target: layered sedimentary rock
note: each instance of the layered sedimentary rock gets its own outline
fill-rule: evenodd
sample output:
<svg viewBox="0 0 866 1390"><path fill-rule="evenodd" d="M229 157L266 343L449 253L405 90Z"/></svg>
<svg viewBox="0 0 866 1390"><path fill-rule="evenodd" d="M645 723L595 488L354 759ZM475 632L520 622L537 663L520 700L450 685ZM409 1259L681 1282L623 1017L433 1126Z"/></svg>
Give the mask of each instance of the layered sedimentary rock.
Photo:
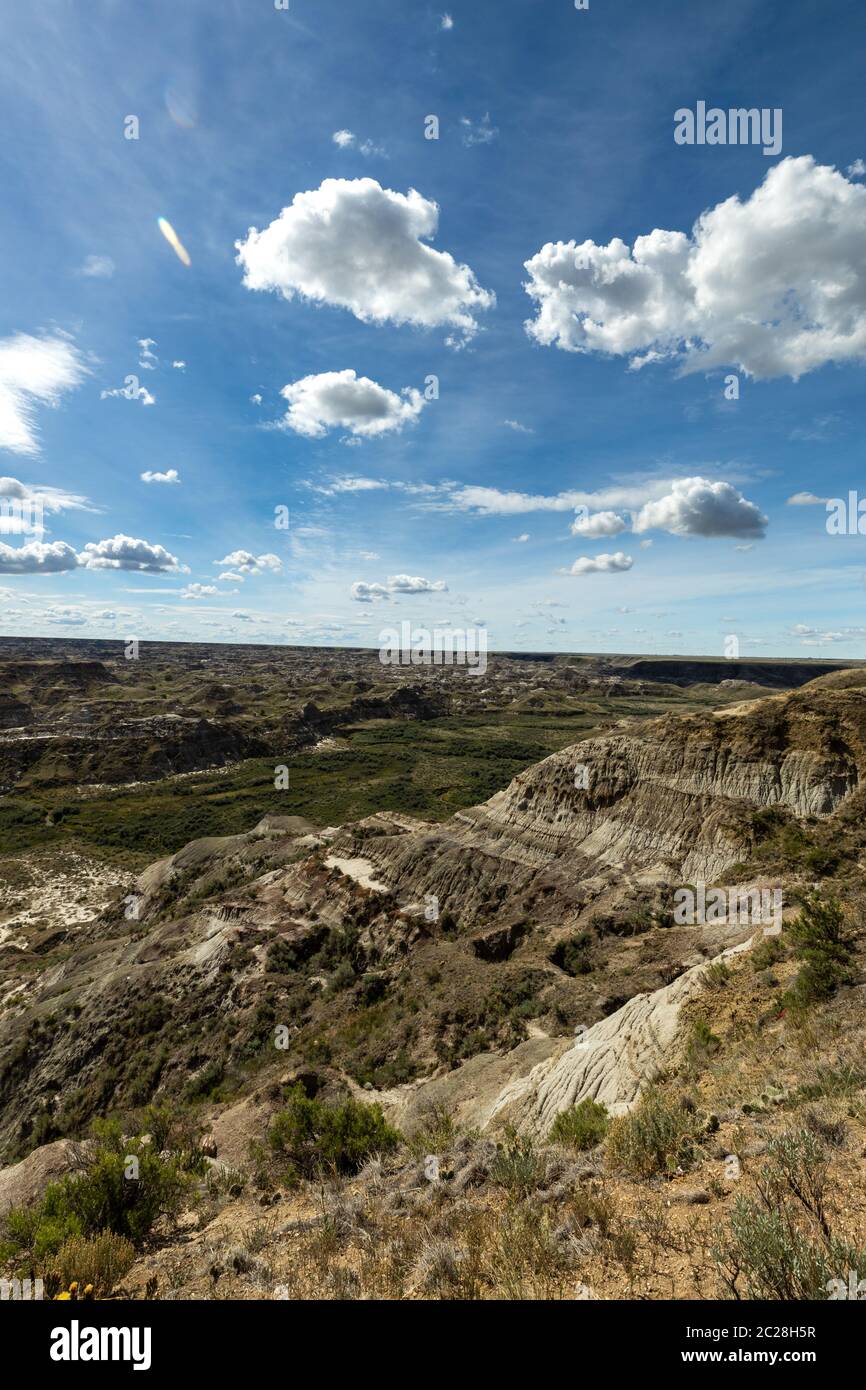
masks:
<svg viewBox="0 0 866 1390"><path fill-rule="evenodd" d="M550 866L570 878L588 878L603 868L646 873L660 868L685 882L700 877L710 881L749 849L749 812L777 807L798 818L829 816L858 786L865 759L862 734L866 713L866 692L835 687L831 676L791 696L774 697L706 716L669 716L573 745L525 771L481 807L459 813L447 825L372 839L364 851L396 889L409 882L442 896L470 892L479 877L514 884Z"/></svg>
<svg viewBox="0 0 866 1390"><path fill-rule="evenodd" d="M650 994L638 994L614 1014L581 1033L566 1050L544 1059L527 1074L507 1083L483 1117L485 1126L497 1127L506 1121L537 1137L547 1137L557 1115L588 1097L606 1106L612 1116L625 1112L636 1102L642 1089L666 1068L680 1029L680 1012L684 1004L703 990L706 965L694 966L671 984ZM725 951L717 959L721 961L750 947L752 938Z"/></svg>
<svg viewBox="0 0 866 1390"><path fill-rule="evenodd" d="M617 1108L631 1103L673 1042L682 1002L700 987L705 961L751 934L748 928L677 928L663 906L671 885L719 876L754 849L756 815L773 811L799 819L831 817L856 796L866 769L866 681L861 673L825 677L803 690L712 713L630 723L565 750L524 771L489 801L439 826L388 813L349 826L315 829L296 819L264 821L249 834L195 842L129 884L134 903L83 925L33 972L8 971L0 1001L0 1150L21 1155L37 1123L45 1135L71 1092L81 1123L110 1103L141 1104L158 1088L179 1090L214 1063L218 1030L230 1060L241 1017L247 1030L237 1053L237 1076L256 1037L256 1011L273 986L278 1009L299 984L319 1036L337 1015L344 1026L381 985L413 1000L417 1081L387 1100L396 1113L437 1094L471 1125L514 1122L541 1132L555 1111L590 1093ZM450 1014L445 1034L500 985L530 978L551 1016L545 1032L509 1031L498 1054L489 1036L453 1053L436 1049L438 1014ZM588 928L603 967L581 983L557 965L556 946ZM333 934L358 988L358 997L332 989L335 956L306 969ZM578 998L586 1009L588 1049L565 1037L555 1009ZM430 1008L427 972L433 950L443 990Z"/></svg>

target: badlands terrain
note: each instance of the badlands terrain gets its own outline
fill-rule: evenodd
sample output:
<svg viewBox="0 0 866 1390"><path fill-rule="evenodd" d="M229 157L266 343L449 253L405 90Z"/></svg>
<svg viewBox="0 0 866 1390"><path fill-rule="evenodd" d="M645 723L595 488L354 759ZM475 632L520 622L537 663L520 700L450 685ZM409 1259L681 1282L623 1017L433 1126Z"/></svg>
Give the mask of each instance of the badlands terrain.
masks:
<svg viewBox="0 0 866 1390"><path fill-rule="evenodd" d="M492 655L487 673L382 667L373 652L155 644L128 661L120 644L3 641L0 657L0 1276L42 1277L51 1293L78 1279L116 1298L816 1298L851 1269L866 1277L866 991L863 887L866 669L834 663ZM674 895L700 885L781 895L780 921L734 912L683 924Z"/></svg>

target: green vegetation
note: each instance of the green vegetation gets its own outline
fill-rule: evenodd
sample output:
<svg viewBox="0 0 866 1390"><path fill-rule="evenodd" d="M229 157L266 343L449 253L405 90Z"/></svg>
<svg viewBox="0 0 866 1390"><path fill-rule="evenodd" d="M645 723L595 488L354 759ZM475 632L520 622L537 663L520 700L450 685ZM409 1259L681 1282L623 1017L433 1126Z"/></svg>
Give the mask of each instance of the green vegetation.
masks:
<svg viewBox="0 0 866 1390"><path fill-rule="evenodd" d="M587 1097L577 1105L557 1115L550 1133L550 1142L562 1144L579 1152L594 1148L601 1143L608 1131L610 1119L606 1106Z"/></svg>
<svg viewBox="0 0 866 1390"><path fill-rule="evenodd" d="M314 1177L323 1172L349 1174L357 1172L370 1155L389 1152L397 1147L401 1136L386 1123L379 1105L367 1105L351 1099L330 1105L307 1097L299 1085L292 1090L287 1108L275 1115L267 1138L272 1152L288 1164L287 1177L291 1180Z"/></svg>
<svg viewBox="0 0 866 1390"><path fill-rule="evenodd" d="M705 987L712 991L717 991L725 988L731 979L731 968L723 961L713 961L706 969L704 973L704 981Z"/></svg>
<svg viewBox="0 0 866 1390"><path fill-rule="evenodd" d="M749 964L753 972L758 973L771 968L786 958L787 954L787 946L781 935L766 937L749 952Z"/></svg>
<svg viewBox="0 0 866 1390"><path fill-rule="evenodd" d="M695 1160L701 1141L713 1124L698 1113L692 1102L683 1096L672 1095L657 1087L649 1087L631 1112L612 1121L606 1143L606 1161L612 1170L620 1170L632 1177L645 1178L660 1175L672 1176L678 1169L687 1170Z"/></svg>
<svg viewBox="0 0 866 1390"><path fill-rule="evenodd" d="M720 1046L720 1040L712 1031L706 1019L702 1017L698 1017L693 1020L690 1035L687 1042L685 1059L687 1067L693 1072L699 1072L705 1067L709 1058L717 1052Z"/></svg>
<svg viewBox="0 0 866 1390"><path fill-rule="evenodd" d="M770 807L754 812L751 817L754 860L766 863L774 862L816 878L832 874L839 864L842 856L838 848L827 839L827 829L816 826L812 832L793 821L788 811L778 807Z"/></svg>
<svg viewBox="0 0 866 1390"><path fill-rule="evenodd" d="M132 1266L135 1259L135 1248L129 1240L110 1231L105 1231L92 1238L73 1236L62 1245L56 1255L44 1268L45 1291L51 1298L58 1289L67 1289L75 1281L81 1290L90 1285L96 1298L105 1298L110 1294Z"/></svg>
<svg viewBox="0 0 866 1390"><path fill-rule="evenodd" d="M124 1138L119 1122L96 1121L93 1128L95 1148L86 1161L86 1170L49 1184L41 1202L31 1208L13 1208L3 1217L4 1239L0 1247L0 1257L29 1251L37 1264L54 1255L71 1239L97 1236L107 1231L140 1246L160 1218L175 1216L188 1193L194 1174L202 1169L205 1162L198 1154L181 1150L162 1154L143 1138Z"/></svg>
<svg viewBox="0 0 866 1390"><path fill-rule="evenodd" d="M545 1158L536 1151L530 1138L519 1135L512 1125L507 1127L503 1142L496 1147L498 1151L490 1170L491 1181L506 1190L512 1198L523 1199L540 1187L546 1168Z"/></svg>
<svg viewBox="0 0 866 1390"><path fill-rule="evenodd" d="M75 842L138 867L202 837L246 832L266 814L301 815L319 825L339 825L386 809L441 822L461 808L479 803L504 786L520 771L564 747L604 730L623 717L650 718L667 711L707 708L720 703L719 689L681 690L661 686L657 695L600 697L557 691L554 709L531 710L520 706L428 719L372 719L341 727L338 746L317 751L309 748L290 754L290 788L274 790L274 757L247 759L221 771L174 776L134 786L75 791L81 770L64 777L70 786L45 787L25 778L17 789L0 799L0 840L9 854L44 845ZM247 732L259 733L269 719L278 723L288 714L284 693L277 684ZM292 688L291 708L311 697L324 709L332 702L320 687ZM172 705L184 702L192 678L172 672ZM124 700L135 698L135 689L108 687L122 718Z"/></svg>
<svg viewBox="0 0 866 1390"><path fill-rule="evenodd" d="M781 1300L826 1300L832 1291L831 1281L840 1280L845 1287L850 1270L859 1279L866 1275L866 1247L858 1250L834 1234L828 1213L828 1154L820 1138L806 1127L779 1135L768 1145L768 1159L759 1173L756 1196L741 1196L736 1199L727 1229L719 1230L713 1254L724 1281L734 1297Z"/></svg>
<svg viewBox="0 0 866 1390"><path fill-rule="evenodd" d="M830 997L851 975L852 942L846 930L841 906L835 898L822 899L818 894L812 893L806 897L801 913L788 929L788 934L795 946L795 956L803 965L794 983L783 998L784 1004L795 1012L801 1012Z"/></svg>
<svg viewBox="0 0 866 1390"><path fill-rule="evenodd" d="M437 1034L436 1049L439 1060L450 1067L480 1051L517 1046L526 1036L526 1020L533 1018L542 1010L537 996L547 983L547 977L540 970L529 968L498 979L484 996L470 1004L441 1008L435 1021Z"/></svg>
<svg viewBox="0 0 866 1390"><path fill-rule="evenodd" d="M430 1103L418 1128L412 1132L407 1141L411 1153L417 1158L423 1158L429 1155L441 1155L452 1146L457 1136L456 1128L452 1114L445 1106L438 1103Z"/></svg>
<svg viewBox="0 0 866 1390"><path fill-rule="evenodd" d="M841 1058L835 1065L817 1064L814 1069L813 1078L798 1087L793 1100L795 1104L803 1100L836 1099L850 1099L856 1096L866 1088L866 1066L859 1056Z"/></svg>
<svg viewBox="0 0 866 1390"><path fill-rule="evenodd" d="M551 961L570 976L578 976L591 973L593 966L591 952L594 938L590 931L582 931L557 945L551 955Z"/></svg>

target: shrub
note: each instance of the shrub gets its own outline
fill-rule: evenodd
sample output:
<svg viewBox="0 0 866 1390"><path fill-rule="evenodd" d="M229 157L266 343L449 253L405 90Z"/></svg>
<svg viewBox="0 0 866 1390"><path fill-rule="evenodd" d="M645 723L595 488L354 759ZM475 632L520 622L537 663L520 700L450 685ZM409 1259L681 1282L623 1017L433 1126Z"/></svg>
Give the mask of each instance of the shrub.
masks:
<svg viewBox="0 0 866 1390"><path fill-rule="evenodd" d="M202 1167L199 1141L203 1133L203 1128L197 1120L176 1103L165 1101L149 1105L142 1114L142 1130L150 1135L151 1145L157 1153L168 1151L192 1170Z"/></svg>
<svg viewBox="0 0 866 1390"><path fill-rule="evenodd" d="M562 1296L564 1282L573 1276L574 1254L568 1243L557 1238L553 1213L528 1203L513 1203L501 1213L493 1225L489 1247L485 1252L488 1276L499 1297L508 1300L546 1300Z"/></svg>
<svg viewBox="0 0 866 1390"><path fill-rule="evenodd" d="M749 954L749 961L753 972L758 973L770 968L784 959L787 953L787 948L780 934L779 936L766 936Z"/></svg>
<svg viewBox="0 0 866 1390"><path fill-rule="evenodd" d="M457 1136L452 1113L441 1103L431 1102L424 1113L419 1126L408 1139L408 1145L414 1157L421 1158L431 1154L442 1154L451 1148Z"/></svg>
<svg viewBox="0 0 866 1390"><path fill-rule="evenodd" d="M692 1164L699 1141L709 1128L695 1110L693 1105L682 1097L669 1095L652 1086L644 1094L631 1112L612 1121L607 1139L606 1158L609 1166L639 1178L662 1174L672 1175L679 1168L686 1169Z"/></svg>
<svg viewBox="0 0 866 1390"><path fill-rule="evenodd" d="M731 971L728 965L723 961L713 961L707 967L703 977L705 985L708 989L715 991L726 987L731 977Z"/></svg>
<svg viewBox="0 0 866 1390"><path fill-rule="evenodd" d="M106 1231L121 1236L139 1246L161 1216L176 1216L190 1183L189 1163L177 1156L164 1157L142 1139L125 1139L117 1122L98 1122L94 1127L97 1147L84 1173L71 1174L48 1186L40 1204L28 1210L12 1210L5 1218L6 1232L19 1249L29 1249L38 1261L58 1252L70 1238L95 1236Z"/></svg>
<svg viewBox="0 0 866 1390"><path fill-rule="evenodd" d="M392 1151L400 1141L400 1134L386 1124L380 1106L361 1103L351 1099L336 1105L328 1105L306 1096L300 1086L293 1088L287 1108L275 1115L267 1138L273 1152L289 1161L291 1176L313 1177L322 1170L332 1170L342 1174L356 1173L371 1154Z"/></svg>
<svg viewBox="0 0 866 1390"><path fill-rule="evenodd" d="M523 1197L538 1189L542 1184L547 1167L536 1152L530 1139L519 1135L513 1127L509 1126L506 1131L504 1142L498 1146L498 1151L490 1169L490 1177L493 1182L503 1187L514 1196Z"/></svg>
<svg viewBox="0 0 866 1390"><path fill-rule="evenodd" d="M839 863L839 855L832 850L825 847L817 846L805 853L804 862L806 870L819 876L825 876L833 873Z"/></svg>
<svg viewBox="0 0 866 1390"><path fill-rule="evenodd" d="M802 912L789 928L789 935L795 944L796 956L803 964L797 979L782 1001L795 1011L801 1011L829 997L850 978L851 943L845 928L841 906L835 898L823 899L814 892L805 898Z"/></svg>
<svg viewBox="0 0 866 1390"><path fill-rule="evenodd" d="M829 1160L822 1137L811 1129L805 1127L796 1131L788 1131L770 1141L768 1148L769 1162L762 1167L758 1182L759 1191L768 1209L780 1208L794 1198L829 1239L830 1233L825 1207Z"/></svg>
<svg viewBox="0 0 866 1390"><path fill-rule="evenodd" d="M135 1258L135 1247L124 1237L105 1231L92 1238L72 1237L63 1244L45 1269L44 1274L49 1293L55 1288L68 1288L74 1280L83 1288L91 1284L97 1298L109 1295L131 1267Z"/></svg>
<svg viewBox="0 0 866 1390"><path fill-rule="evenodd" d="M590 932L584 931L558 944L551 956L551 960L567 974L573 977L591 973L593 966L591 955L593 937Z"/></svg>
<svg viewBox="0 0 866 1390"><path fill-rule="evenodd" d="M335 994L352 986L357 978L356 973L350 961L344 959L339 964L328 982L328 994Z"/></svg>
<svg viewBox="0 0 866 1390"><path fill-rule="evenodd" d="M706 1019L701 1016L693 1020L691 1033L686 1048L686 1063L693 1070L698 1071L705 1067L710 1056L718 1051L720 1044L720 1040L712 1031Z"/></svg>
<svg viewBox="0 0 866 1390"><path fill-rule="evenodd" d="M439 1239L421 1248L410 1271L411 1283L423 1294L429 1296L448 1297L460 1285L461 1263L465 1255L456 1244L446 1239Z"/></svg>
<svg viewBox="0 0 866 1390"><path fill-rule="evenodd" d="M188 1101L209 1100L224 1100L223 1082L225 1077L225 1063L224 1059L215 1058L210 1061L187 1083L185 1096Z"/></svg>
<svg viewBox="0 0 866 1390"><path fill-rule="evenodd" d="M550 1133L550 1141L568 1146L580 1152L596 1147L604 1138L610 1125L610 1118L606 1107L587 1097L574 1107L559 1113L556 1117Z"/></svg>
<svg viewBox="0 0 866 1390"><path fill-rule="evenodd" d="M798 1087L796 1094L796 1100L839 1099L848 1099L856 1095L866 1087L866 1067L858 1057L841 1055L836 1064L816 1063L812 1071L812 1079Z"/></svg>
<svg viewBox="0 0 866 1390"><path fill-rule="evenodd" d="M827 1247L796 1226L784 1210L768 1210L756 1199L740 1196L735 1201L728 1232L713 1250L725 1283L739 1297L739 1279L744 1279L747 1296L751 1299L806 1300L826 1299L829 1281L852 1268L860 1275L866 1270L866 1253L860 1256L841 1241L834 1241Z"/></svg>
<svg viewBox="0 0 866 1390"><path fill-rule="evenodd" d="M827 1184L828 1158L820 1137L807 1129L788 1131L770 1142L767 1159L758 1176L756 1195L736 1198L727 1229L718 1231L712 1257L718 1262L722 1279L735 1299L741 1297L741 1280L749 1299L802 1300L827 1299L832 1280L845 1280L850 1269L861 1279L866 1272L866 1248L859 1251L833 1233L828 1219L825 1200Z"/></svg>

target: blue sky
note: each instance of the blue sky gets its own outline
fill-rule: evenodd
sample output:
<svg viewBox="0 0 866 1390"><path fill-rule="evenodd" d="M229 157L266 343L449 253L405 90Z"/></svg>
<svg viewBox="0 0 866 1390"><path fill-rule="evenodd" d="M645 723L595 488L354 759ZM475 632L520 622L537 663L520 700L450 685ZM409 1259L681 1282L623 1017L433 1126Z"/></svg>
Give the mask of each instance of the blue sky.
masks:
<svg viewBox="0 0 866 1390"><path fill-rule="evenodd" d="M733 632L743 655L864 656L864 545L860 535L828 535L826 499L866 491L861 447L866 336L866 181L862 60L866 12L855 3L592 0L584 12L566 0L474 0L444 8L385 0L292 0L285 12L268 0L44 2L0 13L0 245L0 491L43 501L45 531L0 536L0 629L3 633L368 645L391 623L487 625L491 649L720 653ZM674 112L698 107L782 110L782 151L766 156L760 144L676 144ZM159 231L165 217L189 254L186 266ZM729 375L738 376L739 399L725 399ZM289 529L274 526L278 507L290 509Z"/></svg>

